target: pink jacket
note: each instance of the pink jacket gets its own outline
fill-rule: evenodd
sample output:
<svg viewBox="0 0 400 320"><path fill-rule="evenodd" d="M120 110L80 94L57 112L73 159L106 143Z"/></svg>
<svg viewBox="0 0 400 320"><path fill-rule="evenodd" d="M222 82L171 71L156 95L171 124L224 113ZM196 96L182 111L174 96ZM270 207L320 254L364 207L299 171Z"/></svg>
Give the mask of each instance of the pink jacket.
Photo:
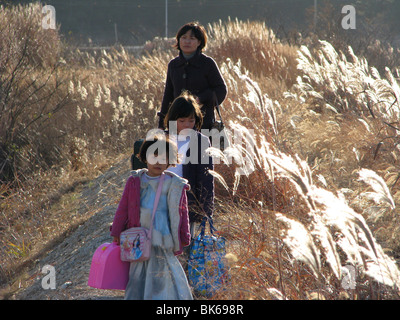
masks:
<svg viewBox="0 0 400 320"><path fill-rule="evenodd" d="M111 237L119 237L121 232L132 227L140 227L140 176L148 169L142 169L133 172L132 176L129 177L127 181L111 227ZM175 241L175 246L174 254L177 255L182 253L183 247L190 244L190 234L188 210L187 198L186 191L190 189L189 185L186 184L186 180L172 173L167 172L165 173L171 175L175 183L170 186L176 188L175 190L180 192L179 206L171 205L170 201L176 201L174 197L169 194L168 197L168 203L169 207L177 207L179 212L174 212L174 210L169 210L170 221L178 221L177 228L171 227L172 236Z"/></svg>

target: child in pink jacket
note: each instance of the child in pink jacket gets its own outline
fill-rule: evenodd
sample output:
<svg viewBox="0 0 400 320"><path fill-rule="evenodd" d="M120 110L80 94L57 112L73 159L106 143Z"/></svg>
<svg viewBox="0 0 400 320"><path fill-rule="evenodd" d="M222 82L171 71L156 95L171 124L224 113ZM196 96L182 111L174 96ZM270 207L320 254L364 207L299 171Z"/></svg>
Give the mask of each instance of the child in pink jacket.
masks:
<svg viewBox="0 0 400 320"><path fill-rule="evenodd" d="M165 174L161 195L153 223L151 256L149 260L138 262L131 262L128 282L125 293L125 299L144 300L184 300L193 299L189 285L184 271L176 256L182 253L183 247L190 244L189 222L186 191L190 190L186 180L166 170L170 166L169 159L177 159L176 145L170 142L166 137L146 140L143 144L139 154L140 159L147 164L147 168L133 171L127 182L112 224L111 235L118 244L121 232L132 227L149 227L156 191L161 174ZM154 149L155 143L165 143L165 149ZM166 150L162 153L156 150Z"/></svg>

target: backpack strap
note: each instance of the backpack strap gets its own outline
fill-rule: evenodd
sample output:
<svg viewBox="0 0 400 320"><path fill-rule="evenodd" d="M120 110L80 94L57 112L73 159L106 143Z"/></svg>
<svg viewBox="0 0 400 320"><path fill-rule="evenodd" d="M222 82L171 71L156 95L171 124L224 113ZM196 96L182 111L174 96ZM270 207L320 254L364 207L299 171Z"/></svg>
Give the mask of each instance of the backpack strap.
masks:
<svg viewBox="0 0 400 320"><path fill-rule="evenodd" d="M157 208L158 204L161 194L163 184L165 177L165 173L162 173L158 184L157 191L153 207L150 229L148 238L151 239L152 235L153 226L153 222Z"/></svg>

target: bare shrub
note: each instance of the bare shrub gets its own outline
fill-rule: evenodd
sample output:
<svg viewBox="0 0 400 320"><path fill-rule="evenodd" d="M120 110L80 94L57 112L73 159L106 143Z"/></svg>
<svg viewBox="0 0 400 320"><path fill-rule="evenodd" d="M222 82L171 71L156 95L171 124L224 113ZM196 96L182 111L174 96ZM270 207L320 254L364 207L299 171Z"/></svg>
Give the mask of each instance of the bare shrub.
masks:
<svg viewBox="0 0 400 320"><path fill-rule="evenodd" d="M60 48L60 42L57 30L42 30L41 25L41 6L37 4L31 4L26 6L6 7L0 6L0 45L2 49L0 53L0 178L1 182L13 181L18 175L22 178L37 167L50 166L58 161L57 146L60 140L52 139L61 133L50 125L56 113L66 105L68 98L62 88L65 83L60 72L59 54Z"/></svg>

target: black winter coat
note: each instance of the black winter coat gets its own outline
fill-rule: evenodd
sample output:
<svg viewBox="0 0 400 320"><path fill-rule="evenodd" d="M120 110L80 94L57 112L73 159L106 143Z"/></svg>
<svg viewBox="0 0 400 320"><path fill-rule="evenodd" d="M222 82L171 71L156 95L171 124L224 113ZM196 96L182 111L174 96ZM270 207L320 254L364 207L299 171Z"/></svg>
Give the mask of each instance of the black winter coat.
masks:
<svg viewBox="0 0 400 320"><path fill-rule="evenodd" d="M195 164L190 162L182 165L182 177L188 180L190 187L190 189L187 193L189 213L189 222L200 222L205 216L212 217L214 206L214 178L208 171L214 169L212 158L202 150L210 147L210 142L208 137L197 131L196 130L198 158ZM190 154L191 151L189 147L186 154L187 159L191 159ZM169 132L164 131L168 136Z"/></svg>
<svg viewBox="0 0 400 320"><path fill-rule="evenodd" d="M173 100L180 95L185 89L199 98L204 116L202 128L209 129L214 121L214 109L216 103L221 104L224 100L227 94L227 88L216 63L212 58L205 55L198 50L193 57L188 60L185 59L181 51L179 55L170 61L168 65L167 75L162 103L161 110L158 114L160 118L159 121L159 128L164 128L164 119Z"/></svg>
<svg viewBox="0 0 400 320"><path fill-rule="evenodd" d="M195 221L200 222L204 216L212 217L214 207L214 178L208 171L214 169L212 158L206 154L202 148L202 146L210 146L209 138L199 132L197 132L198 151L200 151L198 154L197 164L187 163L182 166L182 176L189 181L191 189L187 194L188 198L189 215L190 223ZM190 158L190 150L188 150L187 157Z"/></svg>

